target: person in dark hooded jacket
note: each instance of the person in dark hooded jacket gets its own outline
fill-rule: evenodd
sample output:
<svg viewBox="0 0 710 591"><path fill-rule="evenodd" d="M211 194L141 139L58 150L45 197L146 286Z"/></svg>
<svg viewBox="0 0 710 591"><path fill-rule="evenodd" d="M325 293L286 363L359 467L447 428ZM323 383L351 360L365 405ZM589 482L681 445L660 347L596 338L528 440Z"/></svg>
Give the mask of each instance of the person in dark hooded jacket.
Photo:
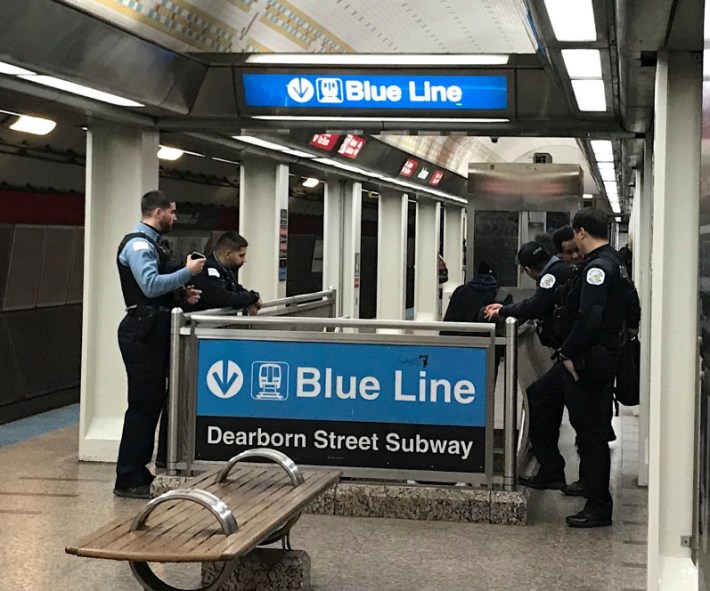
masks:
<svg viewBox="0 0 710 591"><path fill-rule="evenodd" d="M482 260L477 267L475 277L467 283L456 288L452 296L443 321L460 322L487 322L484 315L485 308L491 304L498 303L506 306L512 303L512 295L498 285L497 278L497 271L494 265ZM446 331L441 334L465 334Z"/></svg>

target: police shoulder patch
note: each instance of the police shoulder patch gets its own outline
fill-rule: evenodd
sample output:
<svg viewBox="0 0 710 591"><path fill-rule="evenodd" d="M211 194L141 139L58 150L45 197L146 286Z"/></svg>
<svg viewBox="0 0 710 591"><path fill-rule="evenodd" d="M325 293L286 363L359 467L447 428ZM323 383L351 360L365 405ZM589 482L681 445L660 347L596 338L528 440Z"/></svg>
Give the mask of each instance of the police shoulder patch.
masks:
<svg viewBox="0 0 710 591"><path fill-rule="evenodd" d="M599 268L595 267L588 270L587 274L586 279L589 284L598 286L603 284L605 279L605 272Z"/></svg>
<svg viewBox="0 0 710 591"><path fill-rule="evenodd" d="M556 282L556 277L552 274L548 273L541 278L540 283L540 287L545 289L549 289L553 287Z"/></svg>
<svg viewBox="0 0 710 591"><path fill-rule="evenodd" d="M208 273L208 276L211 276L219 278L220 276L219 271L216 269L211 267L207 269Z"/></svg>
<svg viewBox="0 0 710 591"><path fill-rule="evenodd" d="M137 240L133 242L133 250L135 251L146 250L150 248L149 243L143 240Z"/></svg>

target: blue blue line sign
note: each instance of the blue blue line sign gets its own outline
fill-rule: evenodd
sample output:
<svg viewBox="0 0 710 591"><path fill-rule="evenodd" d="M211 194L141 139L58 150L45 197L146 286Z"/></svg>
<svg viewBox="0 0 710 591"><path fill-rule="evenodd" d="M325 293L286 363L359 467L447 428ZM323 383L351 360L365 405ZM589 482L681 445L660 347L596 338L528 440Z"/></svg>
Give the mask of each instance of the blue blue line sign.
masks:
<svg viewBox="0 0 710 591"><path fill-rule="evenodd" d="M461 75L453 76L431 75L339 75L247 73L242 75L245 106L249 108L269 108L303 110L335 110L358 109L364 111L374 110L477 111L506 111L508 107L508 77L504 75Z"/></svg>

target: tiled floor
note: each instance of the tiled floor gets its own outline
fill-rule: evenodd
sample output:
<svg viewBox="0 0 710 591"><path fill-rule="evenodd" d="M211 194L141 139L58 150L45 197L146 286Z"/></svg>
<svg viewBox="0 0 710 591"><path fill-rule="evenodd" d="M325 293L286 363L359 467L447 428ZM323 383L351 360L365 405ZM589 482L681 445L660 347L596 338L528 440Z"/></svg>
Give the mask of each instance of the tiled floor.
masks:
<svg viewBox="0 0 710 591"><path fill-rule="evenodd" d="M291 533L294 546L304 548L312 555L312 580L316 591L446 591L451 590L520 591L639 591L645 588L647 492L635 486L637 419L629 414L615 420L619 440L612 444L613 479L612 485L616 506L614 527L586 531L567 528L562 519L582 506L579 499L568 498L555 491L532 492L529 526L523 527L304 515ZM72 426L0 448L0 473L5 474L0 484L0 591L90 591L139 590L126 564L100 560L81 559L63 554L63 547L117 516L133 516L143 502L112 497L113 464L77 463L77 427ZM565 431L564 441L570 463L569 479L576 479L576 465L571 447L572 433ZM175 581L189 586L193 571L178 569Z"/></svg>

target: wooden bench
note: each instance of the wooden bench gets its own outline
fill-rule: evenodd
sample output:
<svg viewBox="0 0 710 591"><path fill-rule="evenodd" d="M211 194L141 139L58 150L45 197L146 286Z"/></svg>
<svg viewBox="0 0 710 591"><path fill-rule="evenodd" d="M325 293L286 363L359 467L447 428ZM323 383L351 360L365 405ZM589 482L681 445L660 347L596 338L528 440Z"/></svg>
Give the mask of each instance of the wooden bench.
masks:
<svg viewBox="0 0 710 591"><path fill-rule="evenodd" d="M67 546L65 551L69 554L85 557L128 561L133 573L145 589L156 591L171 591L175 589L157 577L147 562L179 563L183 562L222 563L220 574L210 583L202 587L201 591L216 591L222 586L237 565L237 559L247 554L258 545L272 543L281 539L284 547L290 549L289 531L306 505L339 480L341 472L333 470L311 470L303 472L285 455L272 449L261 448L246 451L232 458L222 469L203 474L191 481L189 488L170 491L152 500L131 520L116 520L97 530L76 546ZM239 463L244 459L267 459L277 462L281 467ZM212 512L212 520L206 511ZM284 478L284 469L289 478ZM220 525L216 528L213 519Z"/></svg>

